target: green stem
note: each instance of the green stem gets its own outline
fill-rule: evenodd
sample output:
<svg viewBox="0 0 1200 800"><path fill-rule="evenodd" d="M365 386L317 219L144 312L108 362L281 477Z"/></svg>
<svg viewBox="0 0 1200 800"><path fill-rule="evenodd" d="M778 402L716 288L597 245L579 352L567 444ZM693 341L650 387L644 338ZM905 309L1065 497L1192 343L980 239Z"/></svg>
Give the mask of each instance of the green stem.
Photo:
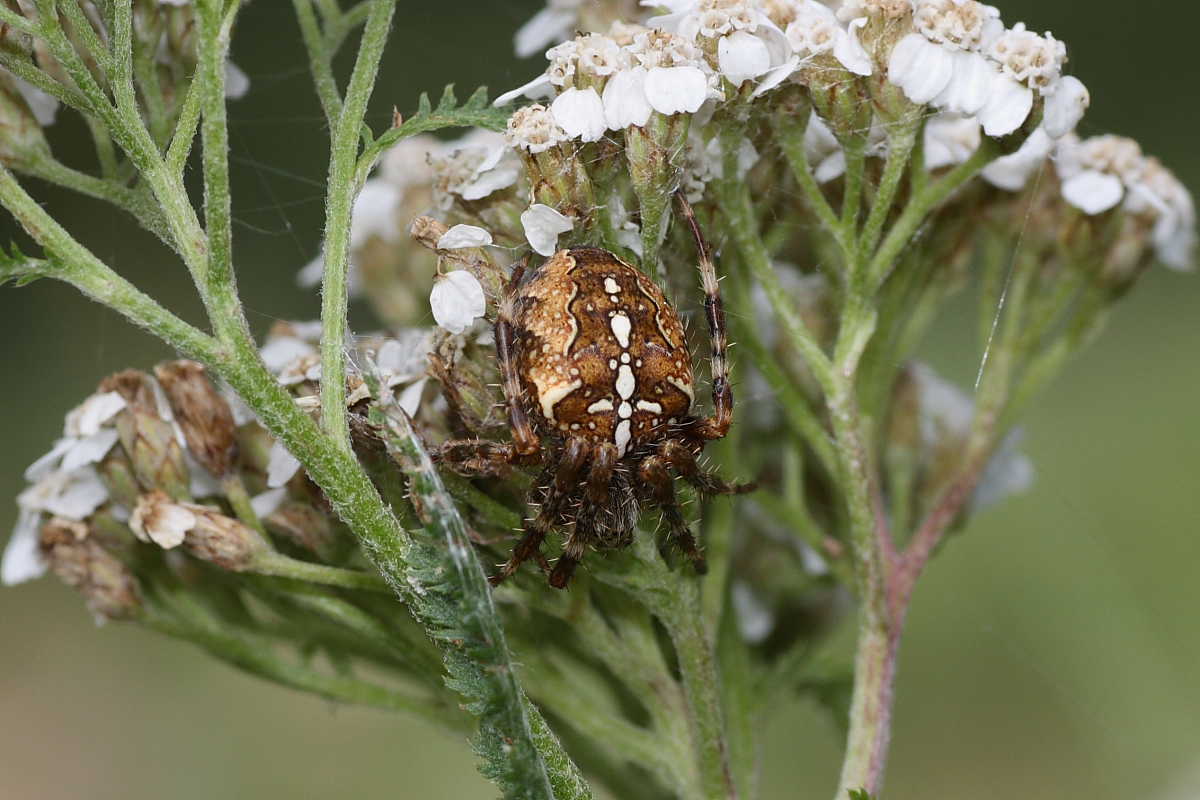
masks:
<svg viewBox="0 0 1200 800"><path fill-rule="evenodd" d="M891 130L888 139L889 150L883 173L873 199L871 209L859 240L859 253L870 254L878 243L909 161L920 125L920 117Z"/></svg>
<svg viewBox="0 0 1200 800"><path fill-rule="evenodd" d="M913 196L899 217L891 227L866 268L866 285L873 291L879 287L887 277L896 259L908 244L929 213L936 208L1001 154L1000 146L991 137L984 137L983 141L971 157Z"/></svg>
<svg viewBox="0 0 1200 800"><path fill-rule="evenodd" d="M439 727L462 730L462 726L453 724L456 716L445 704L425 698L411 696L389 688L341 675L328 675L278 657L270 643L244 633L232 634L223 626L193 624L151 607L142 619L144 625L163 634L198 645L215 657L247 672L274 682L340 702L414 714Z"/></svg>
<svg viewBox="0 0 1200 800"><path fill-rule="evenodd" d="M377 574L345 569L293 559L275 552L268 551L256 556L249 570L262 575L283 577L311 583L387 594L391 593L388 583Z"/></svg>
<svg viewBox="0 0 1200 800"><path fill-rule="evenodd" d="M96 199L103 200L127 212L148 230L169 243L170 237L161 209L149 199L145 193L128 187L116 181L93 176L66 166L47 154L14 166L21 172Z"/></svg>
<svg viewBox="0 0 1200 800"><path fill-rule="evenodd" d="M342 103L333 73L331 61L332 50L326 48L326 40L322 35L312 4L311 0L293 0L293 4L307 52L317 94L328 124L332 130L337 122L342 110ZM326 27L332 24L331 20L326 20Z"/></svg>
<svg viewBox="0 0 1200 800"><path fill-rule="evenodd" d="M803 115L786 115L778 122L777 139L790 166L794 177L811 209L828 234L834 238L842 252L844 258L848 264L851 257L851 246L839 219L816 180L808 160L804 140L811 113Z"/></svg>
<svg viewBox="0 0 1200 800"><path fill-rule="evenodd" d="M395 0L374 0L361 42L358 55L346 93L346 99L332 134L327 188L322 296L321 381L321 420L323 429L338 447L349 453L351 448L345 400L345 346L348 304L348 272L350 260L350 233L353 204L359 188L355 180L360 132L369 98L372 92L395 7Z"/></svg>

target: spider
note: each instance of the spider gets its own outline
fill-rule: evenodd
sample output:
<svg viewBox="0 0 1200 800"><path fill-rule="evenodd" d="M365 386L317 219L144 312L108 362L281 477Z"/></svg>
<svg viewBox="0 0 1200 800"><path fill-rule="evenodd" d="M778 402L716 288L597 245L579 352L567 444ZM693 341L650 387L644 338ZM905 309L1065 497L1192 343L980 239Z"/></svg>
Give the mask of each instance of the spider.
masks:
<svg viewBox="0 0 1200 800"><path fill-rule="evenodd" d="M683 325L660 289L643 273L602 248L578 247L558 251L529 275L518 265L502 295L494 331L512 443L471 440L446 441L438 451L439 460L463 472L485 474L507 464L543 467L526 501L539 511L524 523L524 534L491 582L498 585L531 558L542 566L552 587L565 588L588 548L611 549L628 546L643 507L660 508L670 536L702 575L707 563L681 512L673 487L676 473L705 494L735 494L750 490L752 485L730 484L700 467L697 459L707 442L725 437L733 421L733 398L728 376L725 318L715 269L693 212L681 193L677 197L696 243L710 337L713 415L699 418L689 413L694 401L694 377ZM546 535L555 529L566 532L562 555L552 568L540 550Z"/></svg>

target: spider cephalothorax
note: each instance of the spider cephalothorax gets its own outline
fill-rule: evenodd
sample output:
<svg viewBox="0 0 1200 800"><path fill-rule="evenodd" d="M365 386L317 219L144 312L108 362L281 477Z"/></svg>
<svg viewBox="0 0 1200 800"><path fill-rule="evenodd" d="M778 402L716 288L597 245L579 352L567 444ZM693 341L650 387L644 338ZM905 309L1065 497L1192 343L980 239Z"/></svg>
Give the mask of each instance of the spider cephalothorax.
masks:
<svg viewBox="0 0 1200 800"><path fill-rule="evenodd" d="M510 446L481 442L449 442L440 449L442 459L452 464L481 466L497 462L544 465L529 501L540 510L525 526L525 534L494 581L500 582L531 557L549 569L539 547L553 528L567 532L562 556L550 572L550 585L564 588L587 548L607 549L628 545L643 506L660 507L674 540L702 573L706 564L679 510L673 484L676 473L708 494L742 491L701 470L696 460L707 441L725 436L732 421L733 400L727 374L724 319L715 272L687 203L682 205L697 239L712 344L713 416L693 417L694 377L684 329L674 308L649 278L605 249L580 247L559 251L529 275L515 273L499 309L494 333L513 440Z"/></svg>

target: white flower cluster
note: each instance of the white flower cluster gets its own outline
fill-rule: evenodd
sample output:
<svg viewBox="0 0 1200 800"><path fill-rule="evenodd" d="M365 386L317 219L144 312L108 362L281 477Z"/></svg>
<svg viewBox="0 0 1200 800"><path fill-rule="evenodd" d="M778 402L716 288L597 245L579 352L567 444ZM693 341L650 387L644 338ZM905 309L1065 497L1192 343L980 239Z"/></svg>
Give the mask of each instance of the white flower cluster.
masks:
<svg viewBox="0 0 1200 800"><path fill-rule="evenodd" d="M45 573L47 566L39 547L39 533L46 514L77 522L83 521L112 499L96 467L118 442L117 418L129 405L119 392L110 391L95 393L66 415L63 433L51 450L27 468L23 476L31 484L17 497L18 519L0 562L0 583L10 585L38 578ZM160 421L170 424L175 442L179 446L189 477L188 490L193 497L215 496L222 491L218 480L189 453L185 435L160 384L152 377L144 376L154 395L154 411ZM223 393L230 403L237 425L254 419L231 391ZM109 510L117 519L128 519L131 510L113 502Z"/></svg>
<svg viewBox="0 0 1200 800"><path fill-rule="evenodd" d="M718 91L715 77L700 49L683 37L662 31L629 28L621 30L622 45L614 37L590 33L551 48L546 54L549 64L547 70L526 84L496 98L495 105L502 106L522 96L538 99L555 96L549 107L535 106L509 124L509 143L535 154L566 140L597 142L608 131L646 125L653 111L668 116L680 113L694 113Z"/></svg>

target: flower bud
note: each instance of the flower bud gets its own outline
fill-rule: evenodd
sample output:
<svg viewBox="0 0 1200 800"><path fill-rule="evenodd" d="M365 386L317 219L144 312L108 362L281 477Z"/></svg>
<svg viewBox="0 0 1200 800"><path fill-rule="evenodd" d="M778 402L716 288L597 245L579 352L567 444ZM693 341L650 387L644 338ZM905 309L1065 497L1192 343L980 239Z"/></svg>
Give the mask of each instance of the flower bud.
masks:
<svg viewBox="0 0 1200 800"><path fill-rule="evenodd" d="M87 524L53 516L41 527L39 547L50 569L64 582L80 591L84 596L90 609L100 618L117 620L135 618L141 606L140 592L136 578L122 562L108 552L92 537Z"/></svg>
<svg viewBox="0 0 1200 800"><path fill-rule="evenodd" d="M132 465L134 474L142 487L148 489L161 489L177 499L189 498L190 475L184 457L183 449L176 437L173 425L162 417L170 414L169 408L161 408L153 381L146 375L135 370L126 370L106 378L100 385L100 392L115 391L125 399L126 407L117 416L115 420L120 442Z"/></svg>
<svg viewBox="0 0 1200 800"><path fill-rule="evenodd" d="M236 453L235 426L230 407L206 375L204 367L195 361L180 360L161 364L155 368L155 374L166 395L192 455L215 476L222 477L231 470Z"/></svg>
<svg viewBox="0 0 1200 800"><path fill-rule="evenodd" d="M195 504L174 502L165 492L155 490L142 495L130 519L130 528L142 541L152 541L165 549L171 549L181 544L193 556L232 571L245 571L253 565L256 556L266 549L266 544L258 533L238 520L224 515L208 507Z"/></svg>

